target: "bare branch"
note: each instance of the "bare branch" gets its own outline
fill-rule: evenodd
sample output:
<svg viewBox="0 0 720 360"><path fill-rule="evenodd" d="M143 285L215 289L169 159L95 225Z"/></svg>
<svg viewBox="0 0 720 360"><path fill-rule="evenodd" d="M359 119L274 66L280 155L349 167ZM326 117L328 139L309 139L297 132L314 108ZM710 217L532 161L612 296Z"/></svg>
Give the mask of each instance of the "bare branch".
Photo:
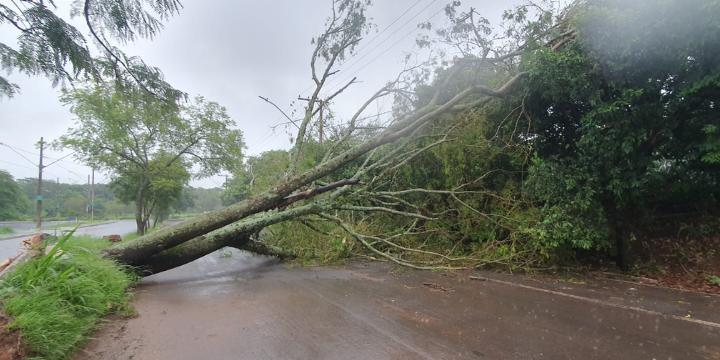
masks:
<svg viewBox="0 0 720 360"><path fill-rule="evenodd" d="M258 97L268 103L274 107L291 123L296 127L299 129L299 127L295 121L283 110L276 104L269 99L269 98L261 96L258 95Z"/></svg>

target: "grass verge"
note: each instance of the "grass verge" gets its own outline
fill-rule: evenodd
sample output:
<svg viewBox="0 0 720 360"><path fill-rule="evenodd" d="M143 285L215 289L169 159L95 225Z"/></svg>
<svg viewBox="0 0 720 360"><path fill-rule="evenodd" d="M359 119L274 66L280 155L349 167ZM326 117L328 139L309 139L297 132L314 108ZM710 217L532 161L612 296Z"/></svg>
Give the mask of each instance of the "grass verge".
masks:
<svg viewBox="0 0 720 360"><path fill-rule="evenodd" d="M15 231L11 228L7 226L0 226L0 235L4 235L13 234L14 232Z"/></svg>
<svg viewBox="0 0 720 360"><path fill-rule="evenodd" d="M107 247L108 243L99 239L86 236L68 237L59 240L47 255L39 257L19 266L14 272L0 280L0 303L4 312L13 318L9 328L19 330L23 340L31 355L44 359L65 359L86 341L87 337L95 328L102 317L113 313L128 315L132 313L128 289L136 279L130 272L115 263L100 256L100 250Z"/></svg>

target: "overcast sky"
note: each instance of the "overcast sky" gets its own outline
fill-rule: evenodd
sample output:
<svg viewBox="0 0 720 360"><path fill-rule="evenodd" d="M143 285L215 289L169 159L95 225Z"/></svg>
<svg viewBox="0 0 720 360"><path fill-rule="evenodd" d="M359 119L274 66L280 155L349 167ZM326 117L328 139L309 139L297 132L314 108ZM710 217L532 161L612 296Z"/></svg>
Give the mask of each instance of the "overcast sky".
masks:
<svg viewBox="0 0 720 360"><path fill-rule="evenodd" d="M312 49L310 39L321 32L330 7L330 0L286 0L264 1L232 0L185 0L180 14L170 19L161 34L152 40L142 40L125 47L127 54L141 56L147 63L161 68L170 84L192 95L198 94L225 106L244 134L248 154L257 154L270 149L290 147L289 136L282 127L273 131L272 126L282 122L281 115L257 96L268 97L286 109L298 94L306 93L310 85L309 60ZM443 9L449 0L375 0L368 13L377 27L358 48L358 55L347 61L337 76L339 81L356 75L361 82L349 90L338 102L339 112L349 111L402 69L404 54L416 52L414 41L418 32L416 24L429 20L436 24L446 23ZM0 98L0 142L14 147L20 154L0 145L0 168L8 171L16 178L37 177L37 168L32 165L39 160L35 144L42 135L48 142L57 139L73 124L73 115L57 99L59 91L45 78L11 74L9 78L20 85L21 93L12 99ZM45 169L45 178L70 183L84 183L90 170L70 157ZM502 11L518 1L465 0L462 8L473 6L490 19L497 19ZM192 181L192 186L213 187L222 186L222 177L216 177ZM4 24L0 28L0 42L12 43L17 34ZM70 152L48 150L46 164ZM107 174L96 174L96 182L107 182ZM68 0L55 1L62 8L67 8Z"/></svg>

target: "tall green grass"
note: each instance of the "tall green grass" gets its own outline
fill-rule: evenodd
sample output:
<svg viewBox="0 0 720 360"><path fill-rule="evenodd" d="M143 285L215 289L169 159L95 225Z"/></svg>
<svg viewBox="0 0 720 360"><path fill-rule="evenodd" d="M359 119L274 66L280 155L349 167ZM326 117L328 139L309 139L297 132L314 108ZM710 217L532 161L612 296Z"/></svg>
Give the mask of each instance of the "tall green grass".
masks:
<svg viewBox="0 0 720 360"><path fill-rule="evenodd" d="M33 355L43 359L65 359L84 343L88 336L96 327L98 322L102 317L112 313L129 314L133 312L129 304L130 296L127 290L135 281L135 277L128 271L115 263L100 256L100 250L107 247L108 243L102 240L85 236L77 237L66 236L59 240L48 254L21 265L12 273L0 280L0 302L4 311L14 319L10 326L20 330L23 340Z"/></svg>

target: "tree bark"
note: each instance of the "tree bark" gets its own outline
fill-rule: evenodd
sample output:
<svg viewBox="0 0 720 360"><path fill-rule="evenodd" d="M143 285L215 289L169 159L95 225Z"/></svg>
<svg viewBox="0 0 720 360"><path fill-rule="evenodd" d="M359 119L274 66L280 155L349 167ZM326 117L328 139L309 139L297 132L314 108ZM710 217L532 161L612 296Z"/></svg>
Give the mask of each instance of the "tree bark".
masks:
<svg viewBox="0 0 720 360"><path fill-rule="evenodd" d="M138 188L136 193L135 206L136 231L137 235L142 236L146 233L147 227L147 223L145 213L145 190L146 182L143 178Z"/></svg>
<svg viewBox="0 0 720 360"><path fill-rule="evenodd" d="M140 200L136 200L136 211L135 215L136 227L136 231L137 235L141 236L145 234L145 221L143 215L143 213L142 204Z"/></svg>
<svg viewBox="0 0 720 360"><path fill-rule="evenodd" d="M148 256L139 267L141 274L148 275L164 271L183 265L224 247L230 246L242 249L246 247L250 251L271 255L289 255L258 242L250 242L250 235L267 226L296 218L302 216L317 213L327 208L324 204L315 202L309 204L286 210L251 217L194 238L170 249Z"/></svg>

